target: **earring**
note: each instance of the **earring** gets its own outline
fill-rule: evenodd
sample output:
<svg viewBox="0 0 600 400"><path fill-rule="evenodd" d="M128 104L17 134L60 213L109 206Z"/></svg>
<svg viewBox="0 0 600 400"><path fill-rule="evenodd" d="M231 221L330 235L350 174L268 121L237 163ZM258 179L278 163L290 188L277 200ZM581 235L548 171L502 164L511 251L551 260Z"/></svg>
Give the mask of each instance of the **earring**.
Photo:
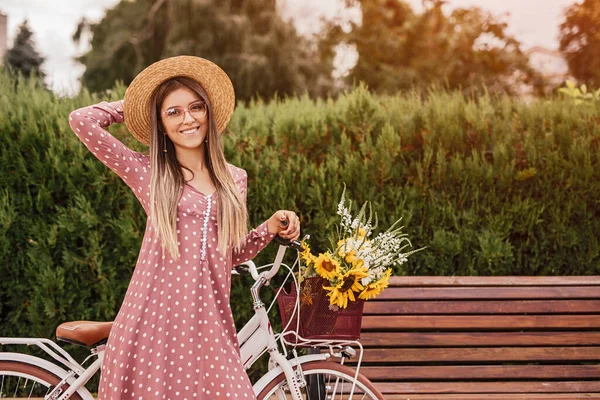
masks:
<svg viewBox="0 0 600 400"><path fill-rule="evenodd" d="M165 133L164 136L164 147L163 152L166 153L167 153L167 138Z"/></svg>

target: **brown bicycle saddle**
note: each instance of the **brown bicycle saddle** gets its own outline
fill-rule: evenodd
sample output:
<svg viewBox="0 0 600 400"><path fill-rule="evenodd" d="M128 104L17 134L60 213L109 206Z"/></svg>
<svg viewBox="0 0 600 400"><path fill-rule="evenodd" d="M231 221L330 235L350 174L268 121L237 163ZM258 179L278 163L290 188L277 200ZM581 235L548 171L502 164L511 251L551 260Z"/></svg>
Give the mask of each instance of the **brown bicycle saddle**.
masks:
<svg viewBox="0 0 600 400"><path fill-rule="evenodd" d="M105 343L109 335L113 322L77 321L72 321L70 322L66 322L58 326L56 330L56 335L57 339L70 343L80 345L91 347Z"/></svg>

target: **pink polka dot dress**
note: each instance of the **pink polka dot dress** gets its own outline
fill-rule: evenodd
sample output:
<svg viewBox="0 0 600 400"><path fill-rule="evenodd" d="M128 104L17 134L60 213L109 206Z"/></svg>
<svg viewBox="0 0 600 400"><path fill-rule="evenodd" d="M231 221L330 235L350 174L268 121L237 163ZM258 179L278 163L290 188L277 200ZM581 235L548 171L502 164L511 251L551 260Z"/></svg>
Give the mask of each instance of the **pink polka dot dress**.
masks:
<svg viewBox="0 0 600 400"><path fill-rule="evenodd" d="M177 225L180 259L174 260L162 249L154 228L148 218L143 242L134 272L124 299L110 333L102 366L99 393L99 400L118 399L254 399L253 390L240 358L238 341L230 304L231 267L251 259L271 241L274 235L267 231L267 221L250 231L240 252L228 251L224 258L217 250L217 227L216 222L218 203L215 196L198 192L192 186L185 184L178 206ZM102 103L73 111L70 116L70 124L74 132L94 155L121 177L132 190L148 214L149 204L150 161L148 156L131 150L105 130L109 124L123 121L122 102ZM241 193L246 199L247 175L244 170L230 165L230 170Z"/></svg>

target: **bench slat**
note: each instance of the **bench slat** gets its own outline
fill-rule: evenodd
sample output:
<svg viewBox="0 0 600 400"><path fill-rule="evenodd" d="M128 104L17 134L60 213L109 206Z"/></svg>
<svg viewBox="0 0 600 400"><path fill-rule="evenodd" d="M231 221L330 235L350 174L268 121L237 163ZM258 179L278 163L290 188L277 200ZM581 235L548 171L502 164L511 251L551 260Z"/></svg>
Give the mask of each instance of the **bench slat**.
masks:
<svg viewBox="0 0 600 400"><path fill-rule="evenodd" d="M591 392L596 394L600 393L600 382L596 381L522 381L510 382L439 382L435 383L431 382L399 383L401 382L387 383L378 382L374 383L375 387L384 394L399 393L470 393L521 393L525 392L550 393L580 393Z"/></svg>
<svg viewBox="0 0 600 400"><path fill-rule="evenodd" d="M360 373L373 381L397 381L456 380L500 379L505 380L527 379L576 380L591 378L597 378L600 374L600 365L508 365L504 366L498 365L463 365L459 366L410 366L376 367L364 366L360 368Z"/></svg>
<svg viewBox="0 0 600 400"><path fill-rule="evenodd" d="M432 300L455 299L592 299L600 297L600 291L598 286L545 286L491 287L479 287L465 286L463 287L425 287L421 288L409 287L389 287L385 290L372 301L393 300Z"/></svg>
<svg viewBox="0 0 600 400"><path fill-rule="evenodd" d="M458 300L456 301L369 301L364 304L364 315L377 315L432 314L436 315L447 314L516 314L520 313L553 314L568 313L572 314L581 313L600 313L600 300L510 300L506 301L490 300Z"/></svg>
<svg viewBox="0 0 600 400"><path fill-rule="evenodd" d="M600 318L592 318L586 315L552 315L504 316L476 315L478 316L363 316L361 330L366 331L372 330L387 331L414 329L474 329L497 330L538 329L581 329L600 328Z"/></svg>
<svg viewBox="0 0 600 400"><path fill-rule="evenodd" d="M573 361L600 360L600 346L588 347L503 347L481 348L419 348L365 349L363 355L363 362L393 363L408 362L430 363L437 362L496 362L555 361ZM349 360L348 363L354 363L355 360Z"/></svg>
<svg viewBox="0 0 600 400"><path fill-rule="evenodd" d="M569 346L584 345L600 345L600 332L593 331L560 332L467 332L463 333L455 332L362 332L360 340L364 347L410 347L420 346L437 347L460 346L520 346L537 345L556 346L565 345Z"/></svg>

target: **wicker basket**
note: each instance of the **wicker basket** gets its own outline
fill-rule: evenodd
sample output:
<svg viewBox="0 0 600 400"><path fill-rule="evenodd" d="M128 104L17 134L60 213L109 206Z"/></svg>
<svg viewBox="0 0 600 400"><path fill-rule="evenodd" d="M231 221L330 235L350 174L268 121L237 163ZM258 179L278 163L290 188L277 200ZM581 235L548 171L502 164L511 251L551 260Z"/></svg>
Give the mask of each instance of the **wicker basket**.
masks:
<svg viewBox="0 0 600 400"><path fill-rule="evenodd" d="M347 308L335 311L330 308L330 301L323 287L329 283L321 277L312 277L304 280L300 286L300 322L297 333L303 338L318 340L356 340L360 338L361 324L364 304L364 300L349 301ZM278 304L284 329L290 320L296 303L296 285L292 285L292 290L288 293L284 287L278 297ZM288 331L296 331L298 318L297 312L288 327ZM292 334L288 334L283 337L289 343L298 344L296 336Z"/></svg>

